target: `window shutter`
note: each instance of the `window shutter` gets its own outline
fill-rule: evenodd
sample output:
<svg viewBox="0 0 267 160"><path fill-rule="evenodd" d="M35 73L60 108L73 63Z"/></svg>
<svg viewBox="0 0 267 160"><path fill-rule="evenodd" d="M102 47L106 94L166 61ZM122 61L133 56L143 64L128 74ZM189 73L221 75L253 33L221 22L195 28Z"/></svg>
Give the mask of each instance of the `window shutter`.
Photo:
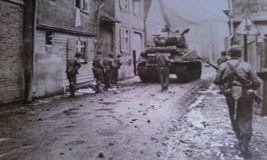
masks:
<svg viewBox="0 0 267 160"><path fill-rule="evenodd" d="M67 55L66 59L68 60L74 58L76 51L76 40L74 39L68 39L67 42L67 53L66 57Z"/></svg>

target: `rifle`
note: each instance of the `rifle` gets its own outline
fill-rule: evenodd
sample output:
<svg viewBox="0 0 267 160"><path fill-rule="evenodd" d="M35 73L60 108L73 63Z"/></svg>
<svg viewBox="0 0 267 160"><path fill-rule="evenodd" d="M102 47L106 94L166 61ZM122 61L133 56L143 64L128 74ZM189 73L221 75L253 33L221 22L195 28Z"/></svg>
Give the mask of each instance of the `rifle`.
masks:
<svg viewBox="0 0 267 160"><path fill-rule="evenodd" d="M220 69L219 68L213 64L208 61L207 61L202 58L198 56L198 60L199 59L208 64L216 70L216 71Z"/></svg>

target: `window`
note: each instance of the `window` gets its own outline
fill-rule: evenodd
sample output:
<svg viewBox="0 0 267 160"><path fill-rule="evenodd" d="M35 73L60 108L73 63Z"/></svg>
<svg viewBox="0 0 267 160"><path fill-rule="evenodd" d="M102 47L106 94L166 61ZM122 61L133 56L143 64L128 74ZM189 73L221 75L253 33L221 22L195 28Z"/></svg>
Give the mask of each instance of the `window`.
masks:
<svg viewBox="0 0 267 160"><path fill-rule="evenodd" d="M46 31L46 40L45 38L46 45L52 45L53 39L53 33L50 31Z"/></svg>
<svg viewBox="0 0 267 160"><path fill-rule="evenodd" d="M84 60L85 51L86 41L78 40L76 42L76 52L80 52L82 54L83 54L82 60L83 58Z"/></svg>
<svg viewBox="0 0 267 160"><path fill-rule="evenodd" d="M141 16L141 4L140 0L133 0L133 11L135 16Z"/></svg>
<svg viewBox="0 0 267 160"><path fill-rule="evenodd" d="M76 0L75 2L75 6L81 10L85 12L89 13L89 0Z"/></svg>
<svg viewBox="0 0 267 160"><path fill-rule="evenodd" d="M120 7L124 10L125 10L129 11L130 7L130 5L129 0L120 0Z"/></svg>
<svg viewBox="0 0 267 160"><path fill-rule="evenodd" d="M130 47L129 38L129 30L125 28L121 28L121 38L120 36L121 40L120 38L121 46L121 51L129 51L129 45Z"/></svg>

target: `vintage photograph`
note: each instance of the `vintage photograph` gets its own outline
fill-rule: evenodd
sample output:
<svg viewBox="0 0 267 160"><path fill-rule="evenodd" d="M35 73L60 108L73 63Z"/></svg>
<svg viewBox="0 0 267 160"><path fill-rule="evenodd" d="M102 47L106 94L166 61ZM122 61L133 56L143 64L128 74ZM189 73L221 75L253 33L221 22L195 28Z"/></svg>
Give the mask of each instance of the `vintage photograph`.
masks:
<svg viewBox="0 0 267 160"><path fill-rule="evenodd" d="M267 160L267 0L262 0L0 0L0 160Z"/></svg>

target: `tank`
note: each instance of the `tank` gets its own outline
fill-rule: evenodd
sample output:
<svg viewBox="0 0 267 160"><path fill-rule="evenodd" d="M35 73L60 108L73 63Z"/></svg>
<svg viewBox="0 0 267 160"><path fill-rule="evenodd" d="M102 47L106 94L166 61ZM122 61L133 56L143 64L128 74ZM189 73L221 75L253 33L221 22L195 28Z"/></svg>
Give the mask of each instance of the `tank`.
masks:
<svg viewBox="0 0 267 160"><path fill-rule="evenodd" d="M177 78L177 81L183 83L190 82L195 80L200 79L202 70L202 64L200 60L196 51L188 49L185 37L184 35L190 31L187 28L182 34L174 35L175 36L162 37L157 34L154 38L154 46L148 47L145 51L141 53L138 59L137 67L137 71L140 78L143 82L151 82L158 81L159 79L157 68L156 53L164 54L174 61L170 66L170 74L175 74Z"/></svg>

